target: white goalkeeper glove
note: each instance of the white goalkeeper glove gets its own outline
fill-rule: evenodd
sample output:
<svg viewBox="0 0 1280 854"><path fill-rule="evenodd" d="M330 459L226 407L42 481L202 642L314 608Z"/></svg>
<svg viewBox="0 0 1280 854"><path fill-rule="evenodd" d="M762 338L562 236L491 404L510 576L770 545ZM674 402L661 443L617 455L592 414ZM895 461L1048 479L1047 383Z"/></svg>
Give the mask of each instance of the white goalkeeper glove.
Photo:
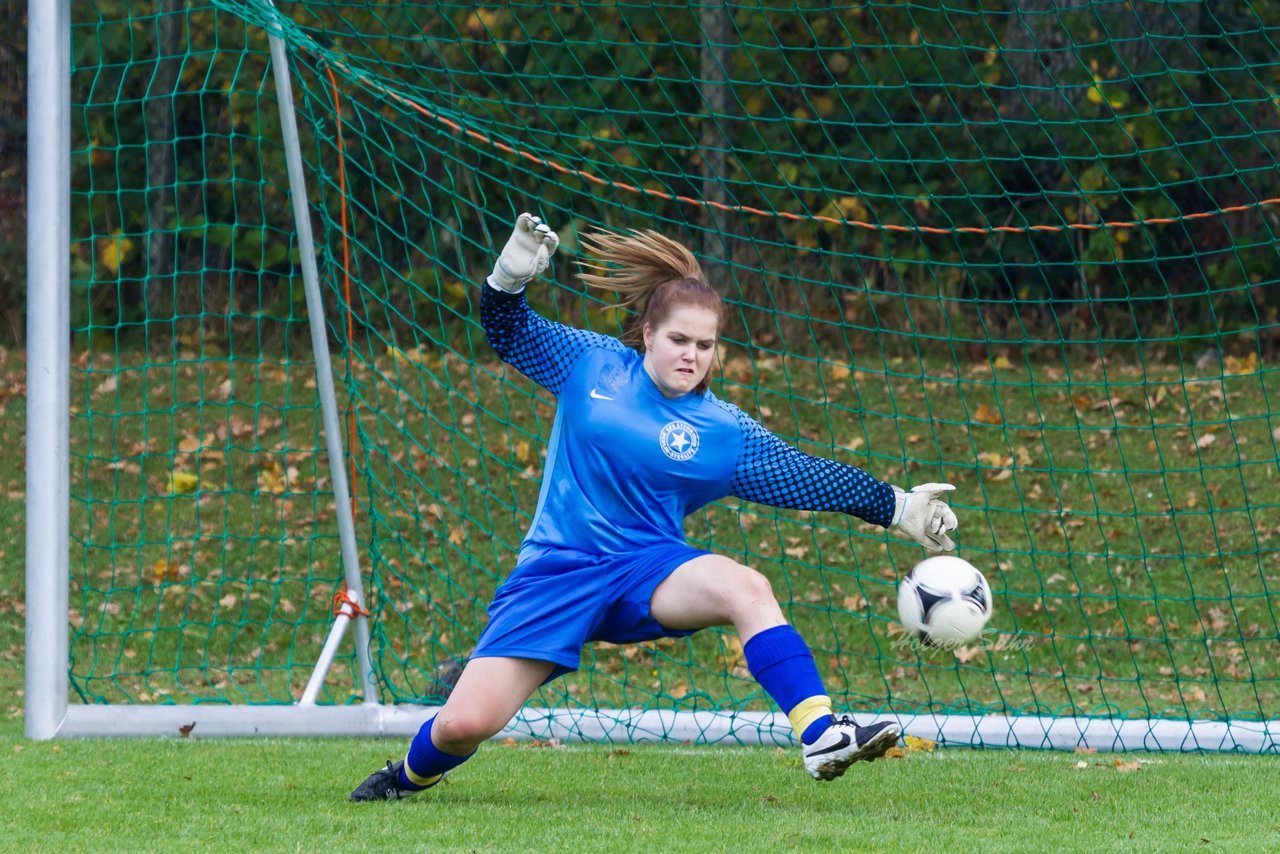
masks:
<svg viewBox="0 0 1280 854"><path fill-rule="evenodd" d="M501 252L487 281L493 287L512 294L520 292L528 281L545 271L559 244L559 239L555 232L537 217L528 213L520 213L511 236Z"/></svg>
<svg viewBox="0 0 1280 854"><path fill-rule="evenodd" d="M950 484L928 483L913 487L909 493L894 485L896 508L891 527L895 527L925 547L935 551L952 551L956 544L945 533L956 528L957 522L955 514L946 502L941 499L943 493L953 491L955 487Z"/></svg>

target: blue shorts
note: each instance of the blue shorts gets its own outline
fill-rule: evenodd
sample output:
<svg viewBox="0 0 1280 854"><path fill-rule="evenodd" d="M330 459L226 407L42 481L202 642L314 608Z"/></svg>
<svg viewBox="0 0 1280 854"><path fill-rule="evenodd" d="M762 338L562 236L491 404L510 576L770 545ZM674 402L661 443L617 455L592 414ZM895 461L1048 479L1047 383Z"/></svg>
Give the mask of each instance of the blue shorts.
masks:
<svg viewBox="0 0 1280 854"><path fill-rule="evenodd" d="M655 588L682 564L710 553L678 542L619 555L594 555L568 550L553 550L521 562L498 588L488 609L489 621L470 657L510 657L550 661L556 665L549 679L577 670L584 645L595 640L618 644L691 635L693 631L667 629L650 616L650 602Z"/></svg>

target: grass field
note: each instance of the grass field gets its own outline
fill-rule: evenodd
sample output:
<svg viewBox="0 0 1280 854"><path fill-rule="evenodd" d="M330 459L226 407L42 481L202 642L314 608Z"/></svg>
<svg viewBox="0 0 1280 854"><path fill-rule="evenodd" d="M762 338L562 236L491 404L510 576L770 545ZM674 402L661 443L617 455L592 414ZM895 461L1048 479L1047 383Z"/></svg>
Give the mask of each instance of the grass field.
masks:
<svg viewBox="0 0 1280 854"><path fill-rule="evenodd" d="M1265 371L1208 384L1176 374L1087 365L1068 378L1029 364L1003 384L970 369L928 392L900 366L860 376L778 363L754 369L796 389L789 403L768 394L754 402L781 431L889 476L957 481L964 549L986 568L997 596L996 630L1012 644L949 659L894 644L892 582L919 553L866 527L824 517L716 510L691 522L691 536L746 556L771 575L792 617L812 641L840 704L943 708L1090 710L1111 707L1204 716L1277 714L1275 623L1268 592L1275 565L1273 501L1276 375ZM1272 757L922 750L856 769L836 784L815 784L802 773L796 751L726 747L489 746L438 790L405 804L349 805L346 793L375 767L404 753L402 741L161 739L35 743L22 738L22 526L0 528L0 601L15 618L0 624L0 689L9 700L0 729L0 779L8 796L1 850L566 850L708 849L1273 851L1280 847L1280 790ZM199 697L286 701L298 692L323 637L337 566L311 393L302 380L283 391L282 368L225 361L197 371L186 358L158 366L124 353L121 366L80 357L73 428L73 600L75 700L189 701ZM464 652L536 493L537 445L549 426L543 405L522 408L493 366L383 353L364 368L362 483L407 497L383 504L375 525L377 648L391 694L429 697L433 661ZM596 651L592 671L544 690L543 702L767 708L728 636L708 632L696 641ZM0 430L24 435L22 354L0 351ZM0 512L23 518L23 457L0 456ZM396 422L417 440L396 447L386 436ZM340 668L329 697L343 702L351 690ZM930 422L929 407L945 401L956 416Z"/></svg>
<svg viewBox="0 0 1280 854"><path fill-rule="evenodd" d="M570 746L558 748L489 745L438 789L400 803L350 804L343 799L360 778L405 747L399 742L330 740L161 740L36 743L0 736L0 782L6 795L4 851L568 851L718 850L945 851L1275 851L1280 844L1280 789L1272 758L1174 755L1115 756L1005 751L936 751L855 767L839 781L820 785L804 775L795 752L776 749Z"/></svg>

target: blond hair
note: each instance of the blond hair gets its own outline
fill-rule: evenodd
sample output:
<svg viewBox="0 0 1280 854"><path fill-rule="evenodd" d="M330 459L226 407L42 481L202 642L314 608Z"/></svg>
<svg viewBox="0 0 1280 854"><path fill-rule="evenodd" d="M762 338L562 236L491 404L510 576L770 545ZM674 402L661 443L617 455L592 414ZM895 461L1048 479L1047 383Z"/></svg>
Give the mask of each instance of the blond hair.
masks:
<svg viewBox="0 0 1280 854"><path fill-rule="evenodd" d="M622 306L643 308L644 304L659 286L671 280L684 279L704 280L700 265L691 251L679 243L653 230L634 231L624 234L595 229L582 234L580 245L597 260L581 260L579 277L587 286L617 292Z"/></svg>
<svg viewBox="0 0 1280 854"><path fill-rule="evenodd" d="M676 308L691 306L708 309L715 313L717 334L724 321L724 305L719 295L708 283L694 254L683 245L653 230L634 230L624 234L594 228L580 237L582 248L595 257L579 259L579 277L588 287L615 292L619 296L618 306L635 309L639 316L625 332L624 339L633 344L642 344L644 327L658 328ZM711 370L694 390L700 394L709 386Z"/></svg>

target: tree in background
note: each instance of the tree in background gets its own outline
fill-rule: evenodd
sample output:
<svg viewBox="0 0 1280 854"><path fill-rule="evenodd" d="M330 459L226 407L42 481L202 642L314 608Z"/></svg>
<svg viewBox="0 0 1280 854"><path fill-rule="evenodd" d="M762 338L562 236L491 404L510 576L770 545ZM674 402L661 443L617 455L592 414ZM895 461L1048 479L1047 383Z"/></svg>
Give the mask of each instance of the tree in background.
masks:
<svg viewBox="0 0 1280 854"><path fill-rule="evenodd" d="M21 342L23 338L26 240L26 103L27 83L25 38L0 39L0 258L5 259L0 265L0 341ZM26 33L27 5L25 0L0 0L0 25L6 33Z"/></svg>

